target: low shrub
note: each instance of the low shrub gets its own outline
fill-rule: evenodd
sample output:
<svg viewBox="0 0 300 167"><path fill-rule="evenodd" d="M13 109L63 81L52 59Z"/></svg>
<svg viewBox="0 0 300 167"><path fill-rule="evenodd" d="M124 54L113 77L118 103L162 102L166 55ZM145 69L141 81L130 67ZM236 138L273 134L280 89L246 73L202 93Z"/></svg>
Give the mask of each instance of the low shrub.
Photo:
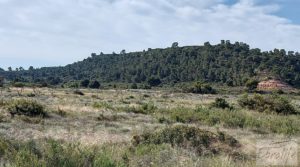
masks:
<svg viewBox="0 0 300 167"><path fill-rule="evenodd" d="M109 121L109 122L121 120L127 118L121 115L114 114L110 115L109 114L105 115L104 114L100 114L96 119L98 120L96 121Z"/></svg>
<svg viewBox="0 0 300 167"><path fill-rule="evenodd" d="M8 103L8 107L7 105L8 110L12 116L12 117L15 115L22 115L35 117L36 116L40 116L45 117L46 115L45 106L35 101L31 100L24 99L20 99L18 100L14 100Z"/></svg>
<svg viewBox="0 0 300 167"><path fill-rule="evenodd" d="M113 109L113 106L110 104L106 102L96 102L91 106L98 109Z"/></svg>
<svg viewBox="0 0 300 167"><path fill-rule="evenodd" d="M225 99L221 98L216 98L214 102L212 104L211 102L211 107L220 108L224 109L228 108L228 109L232 110L233 108Z"/></svg>
<svg viewBox="0 0 300 167"><path fill-rule="evenodd" d="M33 97L37 96L33 93L29 93L28 95L27 93L27 97Z"/></svg>
<svg viewBox="0 0 300 167"><path fill-rule="evenodd" d="M224 152L228 153L233 152L234 148L238 148L240 146L237 140L232 137L227 135L223 133L219 133L217 134L194 127L191 127L180 125L176 126L170 127L151 133L145 133L138 136L134 136L132 141L133 145L148 144L157 144L155 145L164 144L170 144L174 147L175 146L195 151L199 155L214 155L219 153Z"/></svg>
<svg viewBox="0 0 300 167"><path fill-rule="evenodd" d="M245 83L245 87L246 86L248 91L250 92L256 90L259 82L260 81L251 79L249 80Z"/></svg>
<svg viewBox="0 0 300 167"><path fill-rule="evenodd" d="M110 150L103 147L100 148L96 147L93 148L85 147L77 143L70 144L59 141L51 140L51 139L46 141L41 144L31 141L25 143L15 142L16 141L10 142L6 140L0 139L0 155L1 165L6 166L13 166L32 167L36 166L51 167L57 166L72 167L92 166L111 167L125 167L125 164L120 160L115 160L113 157L113 151Z"/></svg>
<svg viewBox="0 0 300 167"><path fill-rule="evenodd" d="M129 87L132 89L138 89L138 87L136 83L134 83Z"/></svg>
<svg viewBox="0 0 300 167"><path fill-rule="evenodd" d="M154 113L157 109L157 108L154 104L150 102L151 103L144 103L137 107L129 107L121 108L119 109L125 112L129 112L139 114L150 114Z"/></svg>
<svg viewBox="0 0 300 167"><path fill-rule="evenodd" d="M5 107L7 105L7 101L3 99L0 99L0 108L3 107Z"/></svg>
<svg viewBox="0 0 300 167"><path fill-rule="evenodd" d="M75 90L73 93L77 95L83 96L85 94L83 92L79 90Z"/></svg>
<svg viewBox="0 0 300 167"><path fill-rule="evenodd" d="M200 82L196 82L192 87L185 87L184 86L183 91L188 93L203 94L215 94L217 93L215 89L208 84Z"/></svg>
<svg viewBox="0 0 300 167"><path fill-rule="evenodd" d="M160 123L174 123L174 122L199 124L212 126L219 125L230 128L245 128L262 133L273 133L286 134L291 135L300 133L300 123L298 115L285 115L271 114L255 112L250 112L246 110L223 110L215 108L199 107L195 109L183 108L177 108L166 110L157 110L155 115ZM160 120L163 116L164 120Z"/></svg>
<svg viewBox="0 0 300 167"><path fill-rule="evenodd" d="M14 87L21 88L25 87L26 84L21 82L15 82L11 85Z"/></svg>
<svg viewBox="0 0 300 167"><path fill-rule="evenodd" d="M65 117L69 114L67 112L59 107L58 108L57 110L53 110L52 112L62 117Z"/></svg>
<svg viewBox="0 0 300 167"><path fill-rule="evenodd" d="M147 98L152 97L148 94L144 94L143 97L145 98Z"/></svg>
<svg viewBox="0 0 300 167"><path fill-rule="evenodd" d="M245 107L251 110L256 110L260 112L274 112L280 114L285 114L283 115L290 114L295 114L296 112L296 110L292 104L286 99L280 96L276 95L267 95L265 96L256 94L252 97L247 96L249 95L243 95L238 101L238 102L241 107Z"/></svg>
<svg viewBox="0 0 300 167"><path fill-rule="evenodd" d="M135 97L131 95L131 96L128 97L128 99L134 99Z"/></svg>

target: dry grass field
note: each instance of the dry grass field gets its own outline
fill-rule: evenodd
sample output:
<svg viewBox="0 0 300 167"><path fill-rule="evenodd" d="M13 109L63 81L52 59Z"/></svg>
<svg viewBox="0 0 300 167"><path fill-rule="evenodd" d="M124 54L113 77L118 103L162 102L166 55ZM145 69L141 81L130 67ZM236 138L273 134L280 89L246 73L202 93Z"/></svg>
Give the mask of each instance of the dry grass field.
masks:
<svg viewBox="0 0 300 167"><path fill-rule="evenodd" d="M224 94L220 95L202 95L172 92L165 90L87 90L59 89L41 88L37 89L27 88L22 89L16 88L6 88L1 90L0 99L0 165L7 166L210 166L214 167L249 166L256 166L256 140L271 138L282 138L291 137L299 140L300 132L300 115L296 114L290 115L283 115L271 113L265 113L249 110L238 105L239 95ZM18 99L24 99L34 101L42 105L48 116L43 117L39 116L11 115L7 107L11 102ZM217 98L224 98L233 108L227 109L216 108L211 105ZM299 112L300 96L285 94L283 95ZM179 139L175 141L171 139L181 135L185 133L183 140ZM184 138L191 133L195 136ZM223 139L219 138L224 135L229 137ZM150 136L155 139L145 140ZM173 132L172 128L180 128ZM167 140L166 136L171 136ZM199 138L201 142L195 140ZM207 139L208 144L204 144Z"/></svg>

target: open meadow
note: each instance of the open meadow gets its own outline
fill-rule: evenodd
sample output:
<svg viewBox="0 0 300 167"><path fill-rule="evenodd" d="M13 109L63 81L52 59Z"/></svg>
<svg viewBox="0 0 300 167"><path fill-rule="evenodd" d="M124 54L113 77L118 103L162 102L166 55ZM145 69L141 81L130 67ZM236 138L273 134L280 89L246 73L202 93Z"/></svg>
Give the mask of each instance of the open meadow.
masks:
<svg viewBox="0 0 300 167"><path fill-rule="evenodd" d="M123 166L204 166L221 167L243 166L247 167L256 166L256 140L271 138L287 138L300 139L300 117L299 113L300 96L296 94L266 95L253 95L219 94L207 95L173 92L166 90L110 90L31 88L2 88L0 97L0 166L100 166L104 167ZM276 97L273 103L269 102L262 107L257 104L251 106L246 104L253 97L253 101L257 98L267 98ZM282 105L280 100L291 105L281 108L275 105ZM293 114L286 112L294 110Z"/></svg>

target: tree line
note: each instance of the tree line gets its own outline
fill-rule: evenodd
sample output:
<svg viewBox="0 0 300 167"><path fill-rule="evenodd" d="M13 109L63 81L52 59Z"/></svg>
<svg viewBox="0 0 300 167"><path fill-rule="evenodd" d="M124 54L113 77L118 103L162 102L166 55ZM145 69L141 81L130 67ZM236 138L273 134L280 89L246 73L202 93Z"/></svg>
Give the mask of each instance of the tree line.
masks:
<svg viewBox="0 0 300 167"><path fill-rule="evenodd" d="M250 45L240 42L230 43L230 41L223 40L218 45L211 45L208 41L201 46L191 46L179 47L177 42L173 43L171 47L163 49L149 49L144 51L127 53L124 49L119 53L105 54L101 52L100 54L92 53L91 56L83 60L63 67L47 67L35 69L31 66L29 70L20 69L16 70L0 71L0 75L4 76L6 79L17 82L23 82L40 83L45 82L51 85L60 85L75 81L83 82L82 86L86 86L88 82L96 81L100 83L116 83L145 84L151 86L157 86L165 84L172 85L178 83L199 81L209 83L214 83L231 86L241 86L246 84L250 79L258 76L262 72L267 71L268 75L276 77L289 84L296 87L300 87L300 53L276 49L263 52L258 48L250 49Z"/></svg>

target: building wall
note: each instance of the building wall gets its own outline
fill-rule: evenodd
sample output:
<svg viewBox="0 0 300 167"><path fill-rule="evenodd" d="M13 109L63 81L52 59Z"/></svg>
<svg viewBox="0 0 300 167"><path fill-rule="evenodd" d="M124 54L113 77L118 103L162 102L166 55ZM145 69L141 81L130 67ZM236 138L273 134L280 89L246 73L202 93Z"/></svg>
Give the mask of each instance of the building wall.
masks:
<svg viewBox="0 0 300 167"><path fill-rule="evenodd" d="M289 89L289 86L279 81L276 81L273 80L269 81L265 81L258 84L258 89L263 90L278 89Z"/></svg>

